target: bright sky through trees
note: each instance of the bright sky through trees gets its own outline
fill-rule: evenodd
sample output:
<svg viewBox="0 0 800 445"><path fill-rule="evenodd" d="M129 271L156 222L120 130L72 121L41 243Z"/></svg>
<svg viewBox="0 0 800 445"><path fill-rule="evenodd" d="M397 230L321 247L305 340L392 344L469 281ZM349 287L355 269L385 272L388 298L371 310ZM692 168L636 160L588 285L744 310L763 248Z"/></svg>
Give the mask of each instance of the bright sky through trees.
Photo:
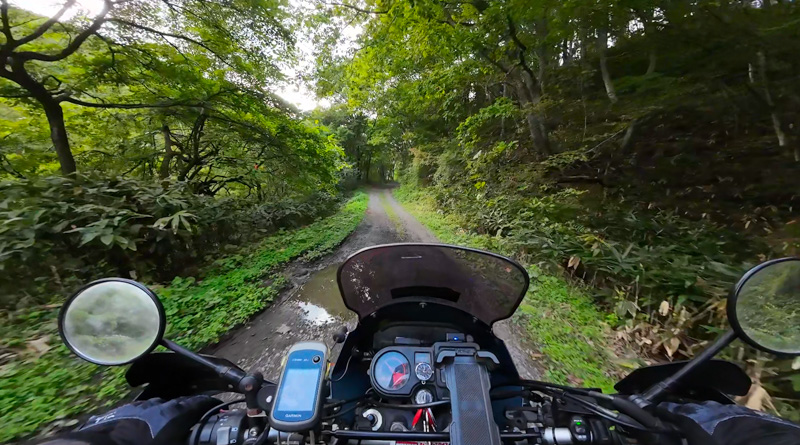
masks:
<svg viewBox="0 0 800 445"><path fill-rule="evenodd" d="M284 82L274 91L282 98L304 111L312 110L318 106L326 106L330 104L326 99L318 100L313 92L297 79L299 70L294 67L283 66L283 70L288 82ZM64 4L64 0L10 0L12 4L40 15L50 17L56 14ZM78 0L75 5L65 13L62 20L67 20L80 14L91 17L97 14L102 8L102 0ZM311 64L310 43L298 35L298 51L300 55L301 65ZM301 3L296 0L292 2L293 6Z"/></svg>

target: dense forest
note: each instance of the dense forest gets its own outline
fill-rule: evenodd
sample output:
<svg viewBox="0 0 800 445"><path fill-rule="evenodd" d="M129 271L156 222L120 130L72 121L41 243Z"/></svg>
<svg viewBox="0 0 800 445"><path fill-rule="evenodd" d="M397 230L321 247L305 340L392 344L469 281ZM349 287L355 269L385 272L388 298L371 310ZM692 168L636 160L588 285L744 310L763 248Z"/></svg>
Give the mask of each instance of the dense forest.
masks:
<svg viewBox="0 0 800 445"><path fill-rule="evenodd" d="M80 283L111 274L162 284L176 316L197 317L188 307L201 304L224 311L245 300L250 309L231 318L239 321L263 306L226 284L225 298L190 287L206 267L229 274L249 261L270 267L311 250L316 257L353 229L366 203L358 196L340 206L358 184L399 182L405 199L430 201L469 232L490 236L500 251L589 288L616 345L651 361L689 358L725 327L724 299L744 269L764 259L800 253L797 201L800 187L800 7L793 1L591 0L367 0L352 2L257 0L98 0L91 11L74 0L64 0L49 17L32 13L20 2L0 5L0 375L5 382L31 382L40 372L67 364L67 351L55 348L55 309ZM797 419L796 402L800 388L799 362L768 360L741 344L726 353L745 364L761 391L748 403ZM46 406L47 400L78 396L45 389L26 397L3 385L1 415L9 417L42 396L38 417L18 417L19 426L4 432L2 440L28 435L47 423L76 414L96 400ZM305 113L275 94L289 69L304 66L308 56L316 63L297 75L331 104ZM240 250L267 237L271 246L291 245L286 230L301 227L305 245L278 257ZM220 320L210 331L186 334L187 345L208 344L235 324ZM67 375L66 381L82 385L99 371L89 366ZM110 384L97 393L99 398L120 395ZM300 42L311 42L310 57ZM253 286L253 292L275 294Z"/></svg>

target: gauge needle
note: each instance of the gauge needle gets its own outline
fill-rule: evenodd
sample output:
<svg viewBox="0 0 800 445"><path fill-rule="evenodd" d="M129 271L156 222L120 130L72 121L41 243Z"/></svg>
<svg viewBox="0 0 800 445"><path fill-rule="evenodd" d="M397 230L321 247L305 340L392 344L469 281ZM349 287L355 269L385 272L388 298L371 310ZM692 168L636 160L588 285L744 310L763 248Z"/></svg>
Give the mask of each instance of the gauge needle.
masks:
<svg viewBox="0 0 800 445"><path fill-rule="evenodd" d="M400 384L405 376L406 375L400 372L394 372L392 375L392 386L395 387Z"/></svg>

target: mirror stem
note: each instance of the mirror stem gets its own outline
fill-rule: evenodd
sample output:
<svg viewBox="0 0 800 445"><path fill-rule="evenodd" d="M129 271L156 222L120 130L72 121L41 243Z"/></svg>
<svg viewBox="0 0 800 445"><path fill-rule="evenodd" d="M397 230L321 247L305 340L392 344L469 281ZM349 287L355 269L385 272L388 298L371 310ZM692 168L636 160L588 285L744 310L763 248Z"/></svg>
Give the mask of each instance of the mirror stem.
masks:
<svg viewBox="0 0 800 445"><path fill-rule="evenodd" d="M223 380L231 386L231 389L239 389L240 384L247 375L239 369L217 364L198 354L186 349L174 342L163 338L159 343L166 348L182 356L190 359L202 365L214 370Z"/></svg>
<svg viewBox="0 0 800 445"><path fill-rule="evenodd" d="M733 330L729 330L722 337L718 338L715 342L686 364L679 370L668 378L653 386L641 397L636 401L640 406L644 405L647 406L659 402L663 396L671 390L687 375L703 364L707 362L736 339L737 335Z"/></svg>

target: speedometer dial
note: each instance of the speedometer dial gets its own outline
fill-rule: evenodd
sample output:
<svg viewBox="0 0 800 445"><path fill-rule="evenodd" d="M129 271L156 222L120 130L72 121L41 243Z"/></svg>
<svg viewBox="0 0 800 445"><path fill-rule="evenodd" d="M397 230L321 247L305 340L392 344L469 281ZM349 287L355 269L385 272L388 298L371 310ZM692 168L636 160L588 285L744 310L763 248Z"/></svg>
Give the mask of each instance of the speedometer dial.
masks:
<svg viewBox="0 0 800 445"><path fill-rule="evenodd" d="M408 382L410 374L410 366L407 358L402 353L391 351L380 356L374 366L374 379L380 388L389 391L394 391L400 389Z"/></svg>

